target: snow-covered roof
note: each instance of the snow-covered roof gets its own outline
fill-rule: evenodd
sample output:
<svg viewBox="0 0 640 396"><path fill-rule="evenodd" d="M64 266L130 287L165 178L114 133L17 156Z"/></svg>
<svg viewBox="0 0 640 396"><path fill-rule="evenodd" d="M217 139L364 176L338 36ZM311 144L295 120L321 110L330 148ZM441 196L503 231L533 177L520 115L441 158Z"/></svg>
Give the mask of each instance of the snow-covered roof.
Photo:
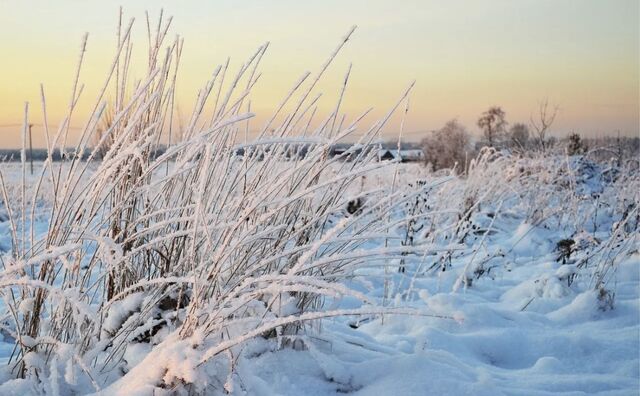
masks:
<svg viewBox="0 0 640 396"><path fill-rule="evenodd" d="M411 160L415 161L424 159L424 152L419 149L408 149L406 150L400 150L400 158L403 160ZM398 156L398 150L390 149L380 149L378 155L378 157L382 159L396 159Z"/></svg>

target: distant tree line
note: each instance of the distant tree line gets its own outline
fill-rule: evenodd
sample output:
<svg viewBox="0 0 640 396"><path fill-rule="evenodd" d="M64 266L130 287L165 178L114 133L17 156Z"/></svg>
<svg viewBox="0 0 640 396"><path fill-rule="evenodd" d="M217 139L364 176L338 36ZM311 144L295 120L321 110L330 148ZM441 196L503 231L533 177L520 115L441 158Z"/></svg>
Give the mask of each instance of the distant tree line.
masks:
<svg viewBox="0 0 640 396"><path fill-rule="evenodd" d="M0 149L0 162L17 162L21 161L21 149ZM29 161L46 161L48 154L47 149L39 149L28 150L30 149L25 150L26 160ZM78 154L71 150L68 150L62 153L58 149L52 150L51 155L52 161L57 162L62 160L64 155L64 159L71 159ZM152 154L152 159L164 153L167 148L161 147ZM82 154L82 158L86 158L91 154L91 150L87 149ZM103 151L100 151L96 154L98 159L102 158Z"/></svg>
<svg viewBox="0 0 640 396"><path fill-rule="evenodd" d="M550 107L547 101L542 101L536 115L531 117L528 123L517 122L509 126L505 112L500 106L493 106L481 114L476 124L482 131L481 139L472 146L472 137L466 128L455 119L449 121L440 129L430 132L420 143L425 155L425 163L434 170L445 169L454 169L458 173L466 172L470 161L482 147L490 147L500 150L508 150L513 153L523 155L533 152L545 153L550 151L572 155L587 155L596 160L613 160L619 164L628 160L637 160L640 153L640 137L611 136L594 138L583 138L580 134L573 132L561 140L548 134L558 112L558 107Z"/></svg>

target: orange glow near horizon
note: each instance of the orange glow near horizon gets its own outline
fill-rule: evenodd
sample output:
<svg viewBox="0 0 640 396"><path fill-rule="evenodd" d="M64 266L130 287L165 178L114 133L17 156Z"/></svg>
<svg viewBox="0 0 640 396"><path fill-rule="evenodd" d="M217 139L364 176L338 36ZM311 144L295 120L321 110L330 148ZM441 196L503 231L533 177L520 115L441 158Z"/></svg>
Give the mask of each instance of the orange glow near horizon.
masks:
<svg viewBox="0 0 640 396"><path fill-rule="evenodd" d="M553 132L560 137L573 131L589 136L619 132L638 136L639 104L639 6L636 0L610 2L567 0L522 1L492 0L485 2L459 1L448 2L424 1L389 2L360 0L347 2L330 1L313 4L284 1L270 3L250 1L240 6L231 1L174 3L169 1L139 2L124 7L125 18L135 17L134 50L141 61L146 51L145 10L155 19L161 7L173 17L172 32L185 38L177 98L183 118L188 118L197 92L217 66L231 56L231 73L264 41L272 43L261 65L262 77L250 98L257 118L251 122L252 129L259 129L303 71L316 72L351 24L360 27L329 70L318 91L324 93L319 110L326 114L334 107L347 66L354 63L342 110L350 120L369 107L375 109L362 125L363 129L384 115L412 80L416 79L405 127L406 140L418 140L429 130L438 128L451 118L457 118L475 134L477 116L491 105L500 105L506 112L508 122L527 122L542 98L559 106L560 111ZM42 1L0 2L0 148L18 147L25 100L30 102L30 122L42 124L39 85L43 82L47 96L47 110L51 129L66 115L82 34L90 32L81 78L86 87L71 125L82 126L110 66L115 49L118 2L108 1L89 4L67 0L54 3ZM399 115L390 121L385 137L396 138L400 122ZM41 127L34 127L34 145L42 147Z"/></svg>

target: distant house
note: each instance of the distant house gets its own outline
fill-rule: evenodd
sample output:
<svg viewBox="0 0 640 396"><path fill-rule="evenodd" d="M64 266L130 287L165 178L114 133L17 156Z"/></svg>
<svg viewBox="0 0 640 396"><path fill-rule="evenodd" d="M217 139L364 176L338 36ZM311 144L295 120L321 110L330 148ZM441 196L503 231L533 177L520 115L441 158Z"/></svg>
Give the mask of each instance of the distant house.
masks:
<svg viewBox="0 0 640 396"><path fill-rule="evenodd" d="M395 159L394 153L393 155L390 150L382 149L379 154L379 159L380 161L391 160Z"/></svg>
<svg viewBox="0 0 640 396"><path fill-rule="evenodd" d="M340 157L341 160L346 161L351 161L358 156L363 155L375 154L377 151L377 156L378 160L383 161L395 160L398 153L397 148L390 145L385 148L379 144L363 145L356 145L344 143L339 143L330 147L329 155L333 157ZM401 162L417 162L424 161L424 152L418 148L409 148L413 146L408 146L400 150Z"/></svg>
<svg viewBox="0 0 640 396"><path fill-rule="evenodd" d="M423 150L421 149L411 149L409 150L401 150L400 154L403 162L420 162L425 160L425 156Z"/></svg>
<svg viewBox="0 0 640 396"><path fill-rule="evenodd" d="M400 161L404 163L411 162L420 162L425 160L424 152L420 149L408 149L406 150L400 150ZM398 155L398 150L390 149L381 149L378 156L380 161L391 160L395 160Z"/></svg>

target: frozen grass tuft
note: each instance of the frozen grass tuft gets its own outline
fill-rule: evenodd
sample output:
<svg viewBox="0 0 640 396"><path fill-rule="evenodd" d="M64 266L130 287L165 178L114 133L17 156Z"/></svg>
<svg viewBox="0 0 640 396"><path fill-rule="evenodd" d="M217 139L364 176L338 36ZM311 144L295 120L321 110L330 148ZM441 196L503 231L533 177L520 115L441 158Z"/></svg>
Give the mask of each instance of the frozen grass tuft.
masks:
<svg viewBox="0 0 640 396"><path fill-rule="evenodd" d="M44 392L65 393L91 387L97 392L112 384L133 392L154 388L195 390L204 369L222 358L232 374L239 345L253 337L279 338L298 334L307 322L338 315L376 315L394 310L377 308L374 301L340 283L363 263L402 253L396 249L362 250L364 242L386 235L385 214L403 201L380 188L359 191L357 198L369 203L350 214L345 192L371 172L389 165L377 161L377 151L372 143L394 111L364 131L358 145L339 157L328 156L331 146L360 128L361 116L346 124L337 107L316 127L311 127L317 98L313 94L315 86L354 31L352 27L316 75L303 74L253 142L239 138L252 118L249 97L260 76L257 68L268 47L260 46L232 77L227 65L218 67L199 93L195 107L179 137L174 130L176 78L183 44L181 39L166 43L171 20L161 15L155 30L149 29L148 69L142 78L132 82L128 72L132 57L131 23L119 23L116 55L102 89L78 139L70 149L69 126L82 92L80 79L87 38L83 40L67 116L52 137L46 125L48 156L29 199L22 177L20 200L12 199L2 178L3 198L11 220L12 254L3 257L0 284L4 302L3 327L15 340L15 350L9 362L12 376L33 380ZM45 185L52 195L46 198L48 226L36 235L32 222ZM348 295L361 301L361 308L338 310L323 309L324 298L338 299ZM67 159L60 164L50 161L55 149ZM142 350L149 354L139 363L131 357ZM42 110L46 116L46 98L42 88ZM399 97L398 104L408 96L411 86ZM170 144L161 151L161 142Z"/></svg>

